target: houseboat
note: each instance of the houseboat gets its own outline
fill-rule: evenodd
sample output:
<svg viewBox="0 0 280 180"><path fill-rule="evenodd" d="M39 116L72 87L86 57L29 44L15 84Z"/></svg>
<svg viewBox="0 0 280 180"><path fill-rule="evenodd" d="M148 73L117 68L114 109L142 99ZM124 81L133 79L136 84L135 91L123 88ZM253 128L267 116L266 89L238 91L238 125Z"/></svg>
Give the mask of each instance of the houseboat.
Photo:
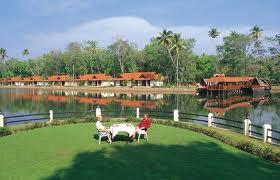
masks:
<svg viewBox="0 0 280 180"><path fill-rule="evenodd" d="M267 93L269 93L271 89L271 84L266 80L260 78L244 77L227 77L223 74L215 74L214 76L208 79L202 79L200 83L197 84L196 91L198 94L217 95L239 94L245 93L246 94Z"/></svg>

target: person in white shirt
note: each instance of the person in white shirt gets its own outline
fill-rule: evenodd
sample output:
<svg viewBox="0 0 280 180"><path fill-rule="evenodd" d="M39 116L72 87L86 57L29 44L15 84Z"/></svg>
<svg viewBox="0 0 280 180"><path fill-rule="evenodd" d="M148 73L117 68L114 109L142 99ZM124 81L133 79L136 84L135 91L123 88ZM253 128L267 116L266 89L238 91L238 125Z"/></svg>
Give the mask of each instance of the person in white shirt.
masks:
<svg viewBox="0 0 280 180"><path fill-rule="evenodd" d="M96 119L96 129L97 127L98 131L102 131L107 133L111 139L112 136L111 135L110 129L105 126L103 126L101 122L102 120L102 116L97 116Z"/></svg>
<svg viewBox="0 0 280 180"><path fill-rule="evenodd" d="M108 129L107 127L106 129L106 127L102 125L101 120L102 122L102 116L97 116L96 119L96 128L101 131L109 130Z"/></svg>

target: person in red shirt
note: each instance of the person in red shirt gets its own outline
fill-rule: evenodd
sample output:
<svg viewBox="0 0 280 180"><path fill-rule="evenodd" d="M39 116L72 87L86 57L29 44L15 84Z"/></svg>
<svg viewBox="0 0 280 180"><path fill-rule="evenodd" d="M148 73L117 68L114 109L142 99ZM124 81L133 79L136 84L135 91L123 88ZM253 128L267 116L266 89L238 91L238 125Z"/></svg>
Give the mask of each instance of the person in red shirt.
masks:
<svg viewBox="0 0 280 180"><path fill-rule="evenodd" d="M144 129L146 131L149 127L150 129L151 123L149 116L148 118L148 113L147 115L145 112L144 117L136 127L135 125L135 132L133 136L132 135L132 139L134 139L136 134L139 130L140 129Z"/></svg>

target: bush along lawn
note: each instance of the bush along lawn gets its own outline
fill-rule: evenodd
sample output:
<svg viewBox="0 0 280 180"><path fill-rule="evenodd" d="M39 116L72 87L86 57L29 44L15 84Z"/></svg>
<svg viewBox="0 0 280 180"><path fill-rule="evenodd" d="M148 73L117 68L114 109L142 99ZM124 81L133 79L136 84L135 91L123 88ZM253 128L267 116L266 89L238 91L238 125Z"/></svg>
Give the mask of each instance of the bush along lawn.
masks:
<svg viewBox="0 0 280 180"><path fill-rule="evenodd" d="M275 162L280 163L280 147L275 146L270 144L264 143L262 141L250 138L238 133L228 131L216 128L213 128L201 125L188 122L179 122L164 120L157 120L153 119L152 123L160 124L164 125L177 127L190 130L201 133L219 140L227 144L259 157ZM69 124L86 123L91 122L95 122L95 118L86 117L88 118L82 119L56 120L50 123L48 122L27 124L9 128L8 127L0 128L0 137L9 135L17 132L30 130L34 129L39 128ZM112 121L116 122L120 121L121 122L125 121L126 122L135 122L140 121L135 118L131 117L126 118L104 119L104 122L112 122Z"/></svg>

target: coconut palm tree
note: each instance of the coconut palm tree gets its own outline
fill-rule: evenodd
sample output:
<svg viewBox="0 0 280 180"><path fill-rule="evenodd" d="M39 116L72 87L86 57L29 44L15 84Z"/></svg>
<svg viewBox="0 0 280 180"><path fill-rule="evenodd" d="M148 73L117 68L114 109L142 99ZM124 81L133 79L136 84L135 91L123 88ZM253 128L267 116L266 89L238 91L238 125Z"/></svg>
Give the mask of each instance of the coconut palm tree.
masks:
<svg viewBox="0 0 280 180"><path fill-rule="evenodd" d="M22 52L22 56L25 56L23 57L28 56L30 55L28 54L30 54L28 49L24 49Z"/></svg>
<svg viewBox="0 0 280 180"><path fill-rule="evenodd" d="M173 32L166 29L164 29L160 34L159 38L158 36L157 39L158 41L159 39L159 44L163 45L168 47L171 43L171 39L172 39Z"/></svg>
<svg viewBox="0 0 280 180"><path fill-rule="evenodd" d="M231 31L230 34L230 36L234 37L238 37L240 34L239 33L235 31Z"/></svg>
<svg viewBox="0 0 280 180"><path fill-rule="evenodd" d="M218 37L220 33L221 32L218 32L216 28L213 28L209 31L208 32L209 37L210 37L214 39Z"/></svg>
<svg viewBox="0 0 280 180"><path fill-rule="evenodd" d="M172 44L173 32L166 29L164 29L156 39L158 40L159 44L164 46L167 50L171 61L173 64L175 68L176 66L176 65L173 57L170 50L170 46L172 46Z"/></svg>
<svg viewBox="0 0 280 180"><path fill-rule="evenodd" d="M251 37L254 41L258 41L261 36L262 36L263 31L264 30L259 27L260 26L255 25L252 29L251 27L250 34Z"/></svg>
<svg viewBox="0 0 280 180"><path fill-rule="evenodd" d="M185 41L181 38L181 34L175 33L174 33L172 38L172 42L170 47L170 51L173 52L174 52L176 60L176 83L178 87L179 84L179 59L181 54L184 49L186 49L186 45Z"/></svg>
<svg viewBox="0 0 280 180"><path fill-rule="evenodd" d="M5 49L1 48L0 49L0 56L1 60L3 60L8 57L7 55L7 51Z"/></svg>
<svg viewBox="0 0 280 180"><path fill-rule="evenodd" d="M2 63L3 61L3 63L7 68L7 65L5 59L8 58L7 52L4 48L0 48L0 59Z"/></svg>
<svg viewBox="0 0 280 180"><path fill-rule="evenodd" d="M26 61L27 59L30 54L29 50L27 48L23 50L21 54L22 54L23 57L26 57ZM32 74L33 76L34 74L34 72L32 67L30 63L30 59L28 62L27 60L27 63Z"/></svg>

